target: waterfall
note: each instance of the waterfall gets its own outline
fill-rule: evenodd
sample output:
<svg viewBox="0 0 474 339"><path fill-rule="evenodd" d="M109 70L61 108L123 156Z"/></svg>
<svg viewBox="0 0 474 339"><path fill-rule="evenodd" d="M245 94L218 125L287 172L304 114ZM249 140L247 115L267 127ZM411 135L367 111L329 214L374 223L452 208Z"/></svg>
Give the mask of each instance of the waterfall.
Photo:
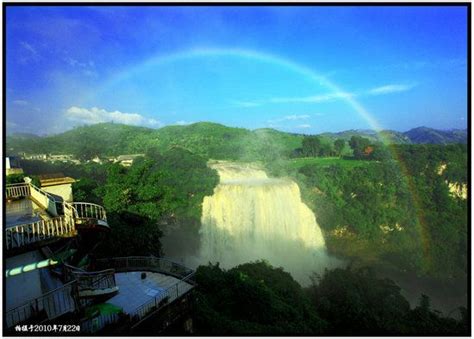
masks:
<svg viewBox="0 0 474 339"><path fill-rule="evenodd" d="M218 171L220 181L212 196L204 198L202 217L200 258L202 262L219 262L221 267L228 268L247 262L264 259L274 266L282 267L304 286L310 282L309 276L314 272L320 272L328 265L324 238L313 213L301 200L299 187L296 183L288 179L269 178L263 170L249 164L245 165L227 162L218 162L208 165Z"/></svg>

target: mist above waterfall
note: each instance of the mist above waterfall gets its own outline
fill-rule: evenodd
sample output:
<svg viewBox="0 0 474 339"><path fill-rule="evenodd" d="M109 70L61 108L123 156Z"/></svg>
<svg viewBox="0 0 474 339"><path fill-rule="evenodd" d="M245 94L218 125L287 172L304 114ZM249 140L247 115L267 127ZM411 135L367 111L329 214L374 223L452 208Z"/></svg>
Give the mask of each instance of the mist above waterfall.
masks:
<svg viewBox="0 0 474 339"><path fill-rule="evenodd" d="M314 272L320 272L329 265L330 260L326 253L324 237L312 211L302 202L298 185L289 179L269 178L264 171L253 165L224 162L209 163L219 173L220 181L212 196L204 198L202 215L200 260L204 262L219 262L222 267L229 268L242 263L263 259L275 266L280 266L291 273L296 280L305 285L310 282L309 276Z"/></svg>

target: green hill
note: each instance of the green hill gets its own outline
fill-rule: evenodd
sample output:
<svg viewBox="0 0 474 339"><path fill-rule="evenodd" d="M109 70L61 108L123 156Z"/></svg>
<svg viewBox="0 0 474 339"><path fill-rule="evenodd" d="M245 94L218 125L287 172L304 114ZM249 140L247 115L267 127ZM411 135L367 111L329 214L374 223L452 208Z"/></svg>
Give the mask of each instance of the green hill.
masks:
<svg viewBox="0 0 474 339"><path fill-rule="evenodd" d="M296 149L301 147L304 135L284 132L268 128L252 130L225 126L220 124L208 122L200 122L184 126L167 126L159 129L155 129L111 123L104 123L79 127L60 134L41 137L35 135L15 134L7 137L7 154L29 153L74 154L79 158L90 159L97 155L102 156L139 153L144 153L148 150L154 148L161 151L178 146L207 158L249 161L256 160L269 160L289 156ZM382 141L396 144L419 143L429 143L442 144L460 142L466 142L467 135L466 130L440 131L421 127L404 133L387 130L382 131L378 134L372 130L350 130L337 133L323 133L318 135L323 143L331 144L337 139L349 140L353 136L361 136L374 141Z"/></svg>
<svg viewBox="0 0 474 339"><path fill-rule="evenodd" d="M383 130L378 133L373 130L348 130L343 132L333 133L324 133L320 135L332 140L340 139L349 140L353 136L360 136L368 139L372 141L376 141L397 144L403 144L410 143L410 139L403 133L391 130Z"/></svg>
<svg viewBox="0 0 474 339"><path fill-rule="evenodd" d="M140 149L140 141L148 139L154 130L147 128L111 123L99 123L101 124L89 125L75 128L60 134L41 137L28 137L24 135L13 135L7 137L7 152L11 154L15 154L23 152L28 153L75 154L93 155L96 154L102 155L131 153Z"/></svg>
<svg viewBox="0 0 474 339"><path fill-rule="evenodd" d="M436 130L431 128L425 127L419 127L410 130L405 133L406 136L410 138L411 142L417 144L438 144L461 143L467 143L467 130L456 129L450 130Z"/></svg>
<svg viewBox="0 0 474 339"><path fill-rule="evenodd" d="M291 134L269 129L262 129L253 131L241 128L235 128L208 122L200 122L185 126L167 126L157 130L153 129L109 123L104 123L76 128L61 134L44 137L31 138L13 135L7 138L7 148L9 154L28 153L50 153L54 154L69 153L76 154L88 158L95 156L114 155L136 153L143 153L152 148L163 150L178 146L182 147L207 158L240 160L247 160L271 153L288 154L295 148L300 147L303 136Z"/></svg>

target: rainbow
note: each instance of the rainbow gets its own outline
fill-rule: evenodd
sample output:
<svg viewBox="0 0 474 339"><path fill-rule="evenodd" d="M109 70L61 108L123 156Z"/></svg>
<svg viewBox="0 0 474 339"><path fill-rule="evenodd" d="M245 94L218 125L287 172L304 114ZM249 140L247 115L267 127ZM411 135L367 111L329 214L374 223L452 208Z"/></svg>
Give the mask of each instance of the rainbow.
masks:
<svg viewBox="0 0 474 339"><path fill-rule="evenodd" d="M174 63L183 60L211 57L231 57L240 58L272 65L291 71L312 82L325 87L333 93L347 93L337 84L310 68L290 60L276 55L247 49L235 48L196 48L169 54L155 56L136 66L127 69L117 74L102 85L96 94L101 93L126 80L135 74L146 71L154 67ZM421 241L423 249L424 259L428 264L430 261L430 244L427 225L421 207L421 201L416 191L415 186L406 166L393 147L389 147L393 158L397 160L401 171L411 192L417 214L417 218L421 227ZM339 97L362 118L378 133L382 130L381 125L371 113L359 102L351 95ZM383 135L378 134L384 142L388 142Z"/></svg>
<svg viewBox="0 0 474 339"><path fill-rule="evenodd" d="M237 49L231 48L227 49L213 48L198 48L165 55L155 56L138 65L117 74L104 84L98 92L98 94L113 86L127 79L137 73L145 71L154 66L158 66L176 62L182 60L197 58L216 57L235 57L268 64L280 67L293 72L328 89L334 93L346 93L341 87L313 70L307 67L284 58L270 54L244 49ZM382 129L380 125L374 117L358 102L350 95L340 97L361 116L370 126L370 127L378 132Z"/></svg>

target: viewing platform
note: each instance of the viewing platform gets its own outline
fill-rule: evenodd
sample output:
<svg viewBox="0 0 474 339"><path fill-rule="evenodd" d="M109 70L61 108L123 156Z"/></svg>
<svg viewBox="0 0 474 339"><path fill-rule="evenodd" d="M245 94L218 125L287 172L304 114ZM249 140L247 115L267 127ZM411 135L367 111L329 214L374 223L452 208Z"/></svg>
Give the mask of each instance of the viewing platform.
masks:
<svg viewBox="0 0 474 339"><path fill-rule="evenodd" d="M13 254L43 246L61 238L70 238L76 236L79 230L109 230L105 209L101 206L92 203L80 202L66 202L59 196L51 194L37 187L31 183L8 184L5 191L6 207L5 243L7 254Z"/></svg>
<svg viewBox="0 0 474 339"><path fill-rule="evenodd" d="M110 231L105 210L102 206L91 203L72 201L72 178L53 179L47 178L42 181L47 187L39 188L30 182L9 185L5 186L6 220L4 228L6 264L4 273L7 287L5 321L6 331L13 334L15 325L29 324L72 324L81 326L81 334L139 332L141 328L154 327L154 333L158 333L189 314L192 305L191 292L194 288L194 271L164 258L150 257L123 257L85 261L80 268L67 263L79 250L75 242L59 241L63 239L72 239L82 232Z"/></svg>
<svg viewBox="0 0 474 339"><path fill-rule="evenodd" d="M121 258L100 259L90 265L95 271L86 271L64 264L64 285L6 312L6 322L7 328L11 328L17 324L28 323L47 323L69 314L75 314L76 321L69 322L81 325L81 333L95 333L99 331L113 332L115 327L121 330L133 331L148 321L152 321L158 332L170 325L180 316L190 310L191 304L189 297L195 285L194 280L194 271L181 265L163 258L151 257L119 257ZM90 318L85 316L87 308L91 306L97 297L104 303L118 311L112 313L108 312L104 313L99 312Z"/></svg>

